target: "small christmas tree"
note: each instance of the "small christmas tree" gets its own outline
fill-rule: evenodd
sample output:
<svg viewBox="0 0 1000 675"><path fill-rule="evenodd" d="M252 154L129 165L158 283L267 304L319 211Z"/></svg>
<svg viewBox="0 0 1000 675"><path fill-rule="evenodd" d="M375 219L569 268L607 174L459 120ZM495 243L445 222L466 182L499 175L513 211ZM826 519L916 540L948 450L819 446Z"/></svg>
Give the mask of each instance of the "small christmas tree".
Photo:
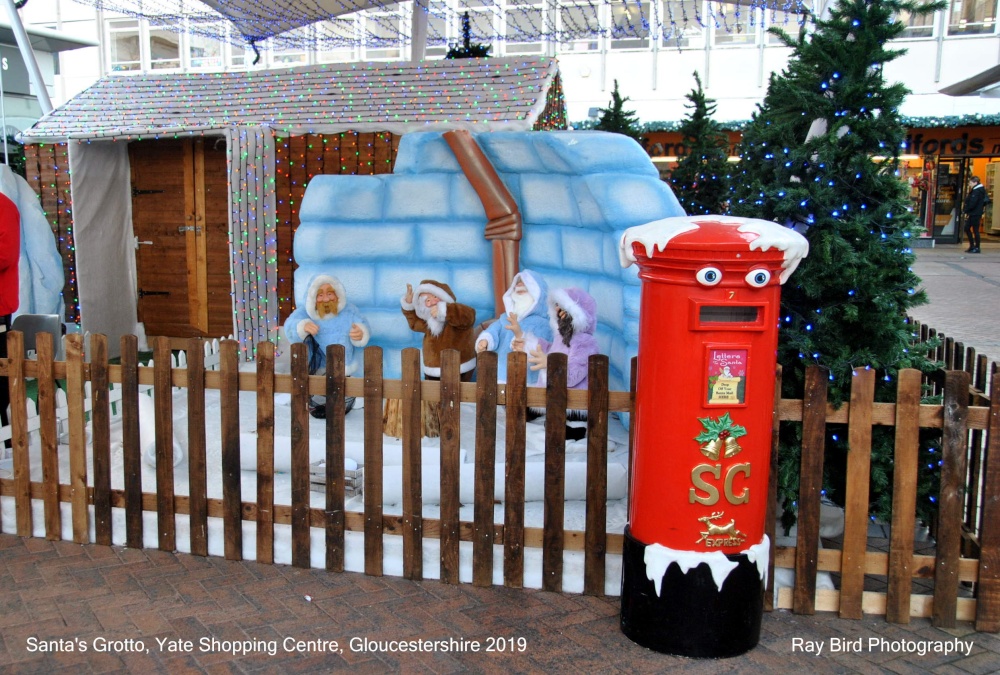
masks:
<svg viewBox="0 0 1000 675"><path fill-rule="evenodd" d="M681 122L679 130L682 135L686 153L672 172L669 181L672 189L687 214L693 215L721 214L726 212L729 198L729 187L728 136L712 118L716 108L715 101L706 97L699 75L694 72L697 88L687 95L690 105L684 106L692 112Z"/></svg>
<svg viewBox="0 0 1000 675"><path fill-rule="evenodd" d="M641 143L644 137L639 129L635 111L624 111L624 103L631 99L620 97L618 82L614 79L614 88L612 94L612 99L609 107L600 109L600 118L594 129L622 134L632 138Z"/></svg>
<svg viewBox="0 0 1000 675"><path fill-rule="evenodd" d="M461 47L451 46L444 59L479 58L484 58L488 57L492 46L479 44L473 44L471 41L471 25L469 13L465 12L462 18L462 31L463 41Z"/></svg>
<svg viewBox="0 0 1000 675"><path fill-rule="evenodd" d="M921 350L911 349L914 337L905 313L927 300L913 271L912 237L920 230L915 216L909 211L908 190L897 174L901 144L906 134L898 110L907 92L903 85L886 83L882 67L903 53L885 46L906 27L895 18L902 11L924 15L940 6L899 0L843 0L831 6L829 18L816 20L813 33L800 32L797 39L773 30L794 52L785 71L771 77L766 97L742 137L740 170L733 180L732 213L786 223L804 233L810 243L810 253L783 289L778 361L783 365L783 395L796 398L803 394L805 366L816 363L829 369L829 399L838 406L849 396L853 367L870 367L878 370L876 401L894 401L897 371L902 368L933 369ZM875 427L871 467L871 513L884 517L891 511L893 444L891 429ZM800 428L783 424L778 487L788 509L798 495ZM844 430L828 424L826 455L827 494L837 501L843 498L847 435ZM924 455L918 480L918 515L926 520L933 514L938 466L936 455Z"/></svg>

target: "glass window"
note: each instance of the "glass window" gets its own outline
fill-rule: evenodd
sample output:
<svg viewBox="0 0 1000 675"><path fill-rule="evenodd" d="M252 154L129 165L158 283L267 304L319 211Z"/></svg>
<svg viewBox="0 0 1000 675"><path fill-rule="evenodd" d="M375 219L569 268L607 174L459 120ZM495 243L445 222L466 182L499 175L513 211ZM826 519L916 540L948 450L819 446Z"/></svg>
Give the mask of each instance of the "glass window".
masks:
<svg viewBox="0 0 1000 675"><path fill-rule="evenodd" d="M401 30L401 17L399 12L391 13L365 13L363 28L366 34L365 41L364 58L371 60L389 60L401 58L400 38Z"/></svg>
<svg viewBox="0 0 1000 675"><path fill-rule="evenodd" d="M522 1L514 0L514 2L509 2L506 11L506 53L510 54L525 53L542 53L543 47L540 35L545 32L543 11L540 5L529 4Z"/></svg>
<svg viewBox="0 0 1000 675"><path fill-rule="evenodd" d="M223 43L218 40L193 32L189 37L189 61L191 69L222 69L224 65L223 56Z"/></svg>
<svg viewBox="0 0 1000 675"><path fill-rule="evenodd" d="M663 30L661 38L663 47L683 48L687 47L700 48L704 46L705 28L702 23L701 4L700 0L693 1L675 0L663 0L661 7L661 19Z"/></svg>
<svg viewBox="0 0 1000 675"><path fill-rule="evenodd" d="M356 16L352 15L329 20L317 25L317 36L318 47L316 58L318 63L349 62L357 58L354 46L358 29Z"/></svg>
<svg viewBox="0 0 1000 675"><path fill-rule="evenodd" d="M761 22L759 11L749 7L729 6L721 2L711 18L713 25L714 44L721 46L754 45L758 43L759 30Z"/></svg>
<svg viewBox="0 0 1000 675"><path fill-rule="evenodd" d="M139 28L139 22L135 20L113 20L108 22L111 71L116 72L132 71L141 69L141 58Z"/></svg>
<svg viewBox="0 0 1000 675"><path fill-rule="evenodd" d="M253 56L251 55L248 59L248 51L240 45L230 45L229 50L229 63L231 67L238 69L246 68L248 64L252 62Z"/></svg>
<svg viewBox="0 0 1000 675"><path fill-rule="evenodd" d="M431 3L429 7L427 33L429 41L425 51L427 58L442 57L447 53L449 41L453 40L453 33L449 33L448 29L447 6L441 3Z"/></svg>
<svg viewBox="0 0 1000 675"><path fill-rule="evenodd" d="M166 28L151 27L149 33L150 67L154 69L179 69L181 65L180 56L180 33Z"/></svg>
<svg viewBox="0 0 1000 675"><path fill-rule="evenodd" d="M615 0L611 6L611 32L612 38L611 49L639 49L649 47L649 5L648 0Z"/></svg>
<svg viewBox="0 0 1000 675"><path fill-rule="evenodd" d="M593 51L599 49L600 30L599 11L599 6L587 4L580 5L570 4L561 4L558 11L558 21L557 30L559 37L561 51Z"/></svg>
<svg viewBox="0 0 1000 675"><path fill-rule="evenodd" d="M903 38L917 38L932 37L935 21L935 12L921 15L902 10L898 14L896 18L899 22L903 23L906 27L900 37ZM923 0L922 4L930 4L931 0Z"/></svg>
<svg viewBox="0 0 1000 675"><path fill-rule="evenodd" d="M995 32L997 8L998 0L952 0L948 31L949 35L990 34Z"/></svg>

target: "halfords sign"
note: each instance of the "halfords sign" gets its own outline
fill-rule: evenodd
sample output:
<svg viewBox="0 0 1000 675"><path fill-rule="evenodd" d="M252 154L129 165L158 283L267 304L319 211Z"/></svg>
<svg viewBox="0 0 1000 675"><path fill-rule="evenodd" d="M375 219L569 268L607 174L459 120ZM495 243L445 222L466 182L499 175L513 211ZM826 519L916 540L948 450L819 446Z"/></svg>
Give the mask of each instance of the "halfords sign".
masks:
<svg viewBox="0 0 1000 675"><path fill-rule="evenodd" d="M905 138L901 154L946 156L1000 156L1000 127L972 127L911 129ZM688 153L680 132L651 132L646 135L645 147L651 157L673 156L682 157ZM741 139L739 132L728 132L730 143L730 154L738 154L738 144Z"/></svg>

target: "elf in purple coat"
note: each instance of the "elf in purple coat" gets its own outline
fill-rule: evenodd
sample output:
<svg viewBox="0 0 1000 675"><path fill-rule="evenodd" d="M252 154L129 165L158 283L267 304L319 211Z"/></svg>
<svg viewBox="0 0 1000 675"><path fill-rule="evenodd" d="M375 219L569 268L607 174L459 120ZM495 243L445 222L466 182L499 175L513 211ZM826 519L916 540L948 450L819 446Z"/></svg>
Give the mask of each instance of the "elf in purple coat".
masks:
<svg viewBox="0 0 1000 675"><path fill-rule="evenodd" d="M547 355L553 353L565 353L568 358L567 387L585 390L588 385L589 356L600 353L594 333L596 326L596 301L585 291L579 288L553 290L548 294L549 318L553 332L553 341L540 340L528 356L529 368L540 373L537 386L543 387L546 383L546 367ZM585 437L585 428L567 426L567 439L576 440ZM574 419L585 419L585 414L571 412L570 417ZM514 349L524 350L523 341L515 341Z"/></svg>

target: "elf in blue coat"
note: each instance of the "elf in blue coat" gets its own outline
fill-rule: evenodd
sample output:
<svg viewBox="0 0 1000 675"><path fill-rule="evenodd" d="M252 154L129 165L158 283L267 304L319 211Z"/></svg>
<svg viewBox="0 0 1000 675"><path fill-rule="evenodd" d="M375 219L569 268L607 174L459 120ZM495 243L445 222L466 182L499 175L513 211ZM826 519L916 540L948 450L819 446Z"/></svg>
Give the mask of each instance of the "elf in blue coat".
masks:
<svg viewBox="0 0 1000 675"><path fill-rule="evenodd" d="M325 374L325 352L328 345L339 344L345 346L345 376L352 376L357 368L355 349L360 349L369 343L370 329L367 321L353 304L348 303L344 287L337 278L326 274L317 274L310 280L305 302L294 310L284 324L285 333L290 343L305 342L309 348L309 374ZM322 419L326 416L325 397L312 397L310 409L311 416ZM354 403L354 397L345 400L346 413L350 411Z"/></svg>
<svg viewBox="0 0 1000 675"><path fill-rule="evenodd" d="M524 339L527 347L524 351L530 353L540 340L551 341L552 335L547 306L547 285L543 278L530 270L523 270L513 277L510 288L503 294L503 302L506 311L476 338L476 353L489 350L496 351L498 355L498 382L506 382L507 355L513 350L512 345L516 338ZM529 372L528 384L532 386L539 376L536 372Z"/></svg>

